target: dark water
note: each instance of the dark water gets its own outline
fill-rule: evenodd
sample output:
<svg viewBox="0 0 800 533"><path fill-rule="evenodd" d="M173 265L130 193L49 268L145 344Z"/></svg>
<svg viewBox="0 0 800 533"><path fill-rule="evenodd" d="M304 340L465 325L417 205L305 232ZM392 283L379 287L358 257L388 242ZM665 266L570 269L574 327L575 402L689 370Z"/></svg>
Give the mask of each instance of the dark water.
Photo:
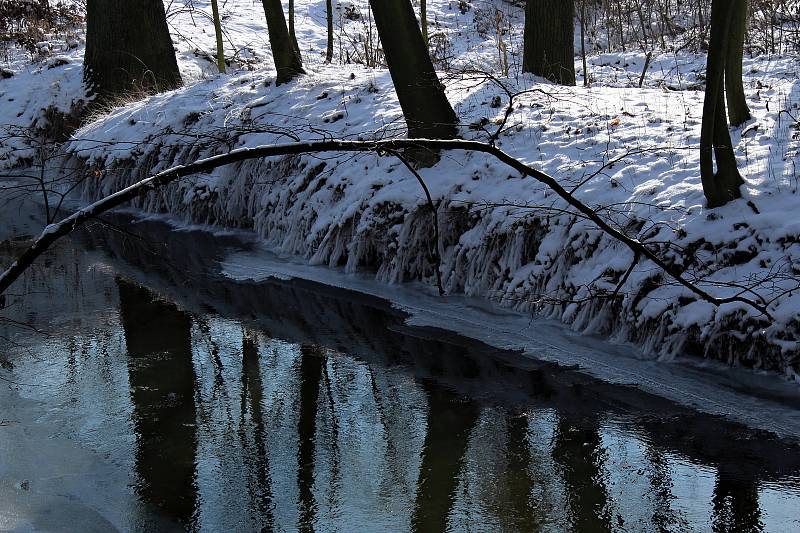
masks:
<svg viewBox="0 0 800 533"><path fill-rule="evenodd" d="M244 246L234 239L193 232L171 232L162 223L148 222L114 230L97 226L64 243L25 279L20 289L31 294L3 315L42 328L46 335L0 323L0 360L9 362L0 377L0 531L164 531L186 529L211 531L800 531L800 448L794 443L692 411L635 390L604 384L575 372L505 352L438 330L405 326L403 314L378 299L299 281L235 283L215 275L216 262L227 250ZM3 263L15 252L6 248Z"/></svg>

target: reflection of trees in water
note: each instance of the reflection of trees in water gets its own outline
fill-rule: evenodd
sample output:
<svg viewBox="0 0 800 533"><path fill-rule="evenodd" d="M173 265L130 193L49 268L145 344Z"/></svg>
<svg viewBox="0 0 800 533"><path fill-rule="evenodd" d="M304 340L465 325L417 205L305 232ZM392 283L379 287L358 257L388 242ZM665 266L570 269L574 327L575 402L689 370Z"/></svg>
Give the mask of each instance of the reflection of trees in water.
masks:
<svg viewBox="0 0 800 533"><path fill-rule="evenodd" d="M552 447L552 457L559 464L566 489L572 530L581 532L585 531L600 532L613 530L608 504L609 498L603 476L604 451L601 446L601 442L597 420L590 421L562 414L559 420Z"/></svg>
<svg viewBox="0 0 800 533"><path fill-rule="evenodd" d="M136 489L142 499L157 506L169 515L188 525L192 523L196 504L195 459L197 447L195 404L195 377L192 360L191 341L191 317L172 304L158 299L149 290L122 280L118 279L121 318L127 347L129 378L133 408L134 427L137 437L135 464L139 479Z"/></svg>
<svg viewBox="0 0 800 533"><path fill-rule="evenodd" d="M394 465L390 426L395 423L391 417L390 391L375 386L387 369L401 363L415 379L424 383L428 396L441 394L477 398L487 390L515 409L555 409L561 416L548 456L555 461L566 490L567 504L574 528L603 531L619 526L603 476L606 469L598 428L585 420L614 416L616 403L631 412L648 445L653 526L658 530L686 524L680 513L669 508L677 493L668 480L672 455L739 474L749 482L737 484L722 477L714 500L701 504L713 509L718 531L759 523L757 491L759 480L777 480L798 471L797 450L787 450L777 442L755 439L738 439L734 444L719 436L721 421L700 416L687 417L685 412L632 391L621 392L548 366L533 371L493 362L490 348L432 333L416 328L411 336L402 327L403 317L367 297L338 294L331 290L292 281L243 285L219 279L188 295L174 289L197 259L195 235L190 239L168 235L174 261L188 261L189 265L170 265L150 269L154 256L116 248L121 257L147 271L148 280L200 312L214 307L225 317L254 317L262 330L299 344L327 346L349 353L370 366L373 394L387 441L382 464ZM464 452L459 452L458 445L448 447L439 440L453 438L437 421L436 405L431 405L413 521L416 528L446 524ZM302 506L313 513L314 480L321 477L314 469L338 467L338 463L315 461L313 440L336 424L335 410L345 411L345 397L336 392L335 360L331 358L329 371L321 364L315 392L307 389L299 405L305 414L320 409L324 415L313 423L309 414L301 416L297 430L313 436L306 443L301 437L297 474ZM535 522L536 512L522 489L529 483L523 473L527 450L523 429L507 421L508 459L521 474L507 481L521 489L509 491L508 509L522 525ZM572 382L578 382L608 401L574 408L584 400L572 392ZM465 426L474 425L475 401L450 402ZM251 415L259 402L249 395L262 387L243 376L248 385L247 401ZM749 469L738 464L743 455L764 458L759 469ZM180 253L182 238L192 246L186 253ZM726 440L723 446L703 446L716 440ZM435 464L430 458L442 453L445 459ZM339 452L325 453L334 460L342 457ZM257 375L244 362L243 372ZM327 493L335 499L335 483ZM435 392L443 387L458 393ZM313 368L304 367L303 372L317 374ZM337 443L335 426L331 443ZM687 426L687 418L699 420ZM264 476L269 476L269 469L264 465ZM536 482L536 467L530 473ZM342 403L334 405L334 395ZM737 426L743 434L753 434ZM332 474L325 479L340 479Z"/></svg>
<svg viewBox="0 0 800 533"><path fill-rule="evenodd" d="M537 508L532 499L531 491L535 481L531 471L531 448L528 437L529 424L527 416L518 412L498 411L505 413L506 439L506 453L505 470L502 474L500 489L502 500L506 502L506 511L505 516L501 517L508 525L508 530L521 531L538 531L541 527L542 519Z"/></svg>
<svg viewBox="0 0 800 533"><path fill-rule="evenodd" d="M738 479L735 474L724 467L718 469L713 498L713 532L718 533L747 533L760 532L764 530L759 503L757 484L751 480Z"/></svg>
<svg viewBox="0 0 800 533"><path fill-rule="evenodd" d="M676 531L685 531L689 527L685 519L671 508L671 503L673 499L673 483L667 459L662 450L646 442L645 455L648 461L647 475L651 489L653 507L652 524L658 532Z"/></svg>
<svg viewBox="0 0 800 533"><path fill-rule="evenodd" d="M298 361L298 374L300 389L300 401L298 423L298 467L297 476L299 495L299 531L313 531L316 511L316 505L313 492L314 484L315 466L316 422L320 393L320 387L325 361L324 350L304 344L300 349L300 357Z"/></svg>
<svg viewBox="0 0 800 533"><path fill-rule="evenodd" d="M455 501L460 471L463 464L471 433L477 422L480 412L479 406L473 401L448 390L426 382L424 386L427 393L428 413L427 433L424 441L417 493L412 520L412 529L417 532L446 531L448 517Z"/></svg>
<svg viewBox="0 0 800 533"><path fill-rule="evenodd" d="M274 527L274 499L266 439L266 431L264 417L262 410L263 392L258 341L257 334L244 330L242 337L242 356L241 399L239 435L242 446L247 453L243 454L246 465L248 496L251 501L250 509L256 514L255 520L261 529ZM252 426L252 444L248 436L247 426Z"/></svg>

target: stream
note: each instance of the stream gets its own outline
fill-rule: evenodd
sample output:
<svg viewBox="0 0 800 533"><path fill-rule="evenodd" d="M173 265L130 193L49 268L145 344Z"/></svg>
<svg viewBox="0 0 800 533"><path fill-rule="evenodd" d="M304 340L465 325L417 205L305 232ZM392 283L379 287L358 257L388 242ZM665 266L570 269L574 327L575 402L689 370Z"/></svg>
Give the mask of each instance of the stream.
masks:
<svg viewBox="0 0 800 533"><path fill-rule="evenodd" d="M0 321L0 530L7 531L596 531L800 531L800 446L797 439L774 434L628 386L614 385L567 366L501 349L434 327L409 324L407 313L379 297L301 279L234 280L220 274L220 265L232 251L248 251L254 245L234 234L175 229L164 222L119 214L109 218L110 224L93 224L59 243L13 289L18 294ZM32 221L19 213L5 214L1 239L31 232ZM7 264L23 243L8 243L0 251L0 263ZM796 397L775 399L782 409L800 409Z"/></svg>

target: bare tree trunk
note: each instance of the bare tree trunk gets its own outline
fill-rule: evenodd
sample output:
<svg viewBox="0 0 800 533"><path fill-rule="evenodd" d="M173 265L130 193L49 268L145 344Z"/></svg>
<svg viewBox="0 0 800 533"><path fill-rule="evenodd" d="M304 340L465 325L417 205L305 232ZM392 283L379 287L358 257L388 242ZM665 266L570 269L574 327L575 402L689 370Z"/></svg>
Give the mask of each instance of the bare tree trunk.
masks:
<svg viewBox="0 0 800 533"><path fill-rule="evenodd" d="M216 39L217 55L217 64L220 73L224 74L226 70L221 22L218 5L218 0L211 0L212 13Z"/></svg>
<svg viewBox="0 0 800 533"><path fill-rule="evenodd" d="M575 85L574 48L574 0L527 0L525 14L523 65L523 72L529 72L544 77L553 82L563 85Z"/></svg>
<svg viewBox="0 0 800 533"><path fill-rule="evenodd" d="M589 87L589 78L588 67L585 44L585 37L586 25L585 21L586 11L586 0L580 0L581 2L581 55L583 71L583 84L585 87Z"/></svg>
<svg viewBox="0 0 800 533"><path fill-rule="evenodd" d="M300 56L300 52L295 32L295 7L294 0L289 0L288 5L288 29L292 44L295 51L298 56Z"/></svg>
<svg viewBox="0 0 800 533"><path fill-rule="evenodd" d="M300 55L297 51L287 27L285 18L282 8L281 0L262 0L267 21L270 43L274 61L277 72L276 85L288 82L304 72Z"/></svg>
<svg viewBox="0 0 800 533"><path fill-rule="evenodd" d="M751 118L751 114L745 98L742 75L742 63L744 51L744 45L749 5L748 0L733 0L730 31L725 70L725 82L729 121L732 126L739 126Z"/></svg>
<svg viewBox="0 0 800 533"><path fill-rule="evenodd" d="M420 22L423 39L426 46L426 48L429 44L428 32L427 15L427 0L420 0Z"/></svg>
<svg viewBox="0 0 800 533"><path fill-rule="evenodd" d="M333 58L334 44L334 33L332 0L326 0L326 11L327 33L327 38L326 63L331 63Z"/></svg>
<svg viewBox="0 0 800 533"><path fill-rule="evenodd" d="M410 0L370 0L371 5L384 53L407 125L409 137L443 139L455 138L457 131L457 117L445 94L444 89L437 76L421 33ZM436 156L426 162L420 153L410 154L418 165L429 166L436 162Z"/></svg>
<svg viewBox="0 0 800 533"><path fill-rule="evenodd" d="M162 0L141 0L134 2L118 2L114 0L87 0L87 30L84 66L84 80L89 91L97 96L97 101L104 102L123 95L136 94L147 94L174 89L182 84L172 43L167 25L164 7Z"/></svg>
<svg viewBox="0 0 800 533"><path fill-rule="evenodd" d="M729 0L713 0L712 7L710 39L707 63L705 100L704 105L700 144L700 166L703 189L710 208L719 207L734 199L741 197L740 187L744 182L738 171L725 113L724 82L733 10ZM716 173L713 167L716 160Z"/></svg>

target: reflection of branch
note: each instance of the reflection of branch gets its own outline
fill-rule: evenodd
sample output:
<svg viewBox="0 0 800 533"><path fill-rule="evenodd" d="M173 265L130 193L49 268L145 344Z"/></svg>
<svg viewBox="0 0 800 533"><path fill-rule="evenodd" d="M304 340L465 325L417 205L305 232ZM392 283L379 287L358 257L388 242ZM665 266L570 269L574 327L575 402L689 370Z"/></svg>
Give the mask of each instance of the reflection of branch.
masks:
<svg viewBox="0 0 800 533"><path fill-rule="evenodd" d="M456 139L391 139L375 141L351 141L333 140L315 141L237 149L226 154L214 156L185 165L176 166L133 184L82 209L58 223L47 226L31 247L0 276L0 294L6 291L10 286L33 262L59 238L68 234L87 221L105 212L170 183L182 177L210 171L219 167L248 160L277 156L294 155L321 152L375 152L379 154L408 149L473 151L488 154L521 173L534 179L551 189L568 204L584 215L606 234L624 244L632 251L650 260L678 283L704 300L717 306L728 303L738 302L751 307L771 320L772 316L765 306L742 296L716 297L683 277L679 270L666 262L637 239L630 237L612 226L589 206L573 196L553 177L520 161L496 147L484 142Z"/></svg>

